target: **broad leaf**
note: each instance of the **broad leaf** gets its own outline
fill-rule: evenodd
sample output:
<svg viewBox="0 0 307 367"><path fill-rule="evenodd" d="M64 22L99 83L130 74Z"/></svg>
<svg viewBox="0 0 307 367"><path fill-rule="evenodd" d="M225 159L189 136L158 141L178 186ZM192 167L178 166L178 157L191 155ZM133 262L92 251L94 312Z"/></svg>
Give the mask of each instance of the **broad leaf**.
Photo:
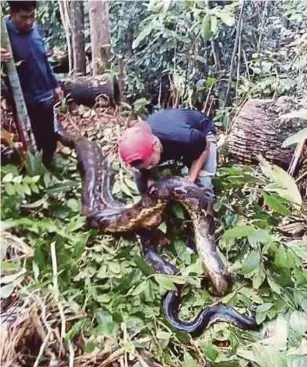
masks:
<svg viewBox="0 0 307 367"><path fill-rule="evenodd" d="M279 118L283 120L286 119L291 119L300 118L306 120L307 120L307 109L301 108L300 110L289 112L291 113L284 114L279 117Z"/></svg>
<svg viewBox="0 0 307 367"><path fill-rule="evenodd" d="M252 348L253 353L255 360L258 364L261 367L271 367L275 366L282 367L287 367L287 364L285 355L278 350L272 346L268 346L259 344L260 343L255 343Z"/></svg>
<svg viewBox="0 0 307 367"><path fill-rule="evenodd" d="M307 128L305 128L294 134L289 137L283 142L282 147L283 148L287 147L293 144L299 143L301 141L305 139L307 139ZM307 118L306 119L307 121Z"/></svg>
<svg viewBox="0 0 307 367"><path fill-rule="evenodd" d="M28 152L26 156L26 161L25 163L27 174L30 176L42 175L46 170L46 169L42 162L42 153L40 152L38 152L34 155L29 152Z"/></svg>
<svg viewBox="0 0 307 367"><path fill-rule="evenodd" d="M144 27L135 40L133 41L132 46L133 49L137 48L139 45L152 31L153 30L152 23L149 23L148 25Z"/></svg>
<svg viewBox="0 0 307 367"><path fill-rule="evenodd" d="M182 367L198 367L198 363L197 362L189 353L185 352Z"/></svg>
<svg viewBox="0 0 307 367"><path fill-rule="evenodd" d="M211 19L210 14L207 13L203 19L202 26L202 37L205 42L208 41L211 35Z"/></svg>
<svg viewBox="0 0 307 367"><path fill-rule="evenodd" d="M303 312L297 311L295 311L291 314L289 322L292 329L300 335L303 335L307 330L307 315Z"/></svg>
<svg viewBox="0 0 307 367"><path fill-rule="evenodd" d="M151 275L155 272L154 271L151 266L150 266L146 263L144 261L140 256L136 255L135 254L134 261L137 266L146 276Z"/></svg>
<svg viewBox="0 0 307 367"><path fill-rule="evenodd" d="M10 283L6 285L0 287L0 299L5 299L7 298L13 293L14 289L14 284L12 283Z"/></svg>
<svg viewBox="0 0 307 367"><path fill-rule="evenodd" d="M263 195L265 202L269 207L271 209L275 211L279 214L284 215L291 215L291 211L284 205L281 198L276 195L275 195L264 193Z"/></svg>
<svg viewBox="0 0 307 367"><path fill-rule="evenodd" d="M220 18L224 24L225 24L230 27L233 27L235 23L235 19L233 15L230 11L222 9L222 10L216 12L216 16Z"/></svg>
<svg viewBox="0 0 307 367"><path fill-rule="evenodd" d="M246 237L251 234L255 231L255 228L253 226L247 225L239 225L235 227L227 230L224 232L223 237L226 239L234 239L239 238Z"/></svg>
<svg viewBox="0 0 307 367"><path fill-rule="evenodd" d="M242 265L242 270L243 274L247 274L255 270L259 267L260 263L260 256L259 252L255 251L251 251L245 259Z"/></svg>
<svg viewBox="0 0 307 367"><path fill-rule="evenodd" d="M291 202L295 205L300 207L302 204L302 200L301 195L295 182L294 178L289 175L281 168L275 165L270 165L262 156L258 156L258 161L259 159L261 169L266 176L273 181L273 184L270 184L265 187L265 191L278 193L282 197Z"/></svg>
<svg viewBox="0 0 307 367"><path fill-rule="evenodd" d="M161 275L155 275L155 279L159 284L161 286L165 289L168 290L175 290L176 288L172 280L165 276Z"/></svg>
<svg viewBox="0 0 307 367"><path fill-rule="evenodd" d="M183 220L185 219L183 207L178 203L172 203L172 210L176 217Z"/></svg>

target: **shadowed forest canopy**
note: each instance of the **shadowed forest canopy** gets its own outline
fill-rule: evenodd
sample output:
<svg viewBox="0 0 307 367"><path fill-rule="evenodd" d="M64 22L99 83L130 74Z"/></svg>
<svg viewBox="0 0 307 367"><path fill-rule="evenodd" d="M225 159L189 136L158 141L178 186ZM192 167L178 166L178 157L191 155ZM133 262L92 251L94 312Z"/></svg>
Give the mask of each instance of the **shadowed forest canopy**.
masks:
<svg viewBox="0 0 307 367"><path fill-rule="evenodd" d="M139 238L133 231L122 235L105 234L91 228L82 208L85 193L77 164L78 152L59 142L51 168L47 170L43 164L41 153L30 154L21 147L12 95L7 83L7 71L2 62L1 97L2 128L1 137L1 302L0 350L1 366L186 367L307 367L307 205L307 1L295 0L196 1L192 0L108 1L99 0L77 1L52 1L40 0L37 9L37 23L45 43L48 59L64 93L64 99L55 105L57 119L68 132L99 144L114 174L109 194L124 204L134 205L141 200L133 173L117 156L117 140L126 128L162 108L189 108L202 111L212 118L217 129L218 147L218 168L214 181L215 199L214 206L215 238L220 258L232 277L233 289L222 298L210 293L203 260L192 248L195 241L187 212L176 202L169 202L159 225L159 253L179 270L177 275L158 274L144 260ZM254 311L257 328L247 332L225 322L209 326L198 339L175 329L167 321L160 305L164 295L179 286L181 290L180 320L190 321L205 307L222 304L233 307L243 315ZM2 0L2 15L8 15L8 4ZM167 166L160 175L170 174Z"/></svg>

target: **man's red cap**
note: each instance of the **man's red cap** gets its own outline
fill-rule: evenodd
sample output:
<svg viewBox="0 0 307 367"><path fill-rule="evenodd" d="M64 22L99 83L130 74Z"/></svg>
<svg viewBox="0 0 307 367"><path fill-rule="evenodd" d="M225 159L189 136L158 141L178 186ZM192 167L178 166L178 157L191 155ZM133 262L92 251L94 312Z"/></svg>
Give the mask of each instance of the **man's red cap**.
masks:
<svg viewBox="0 0 307 367"><path fill-rule="evenodd" d="M139 160L145 161L153 154L154 150L153 146L155 141L155 136L153 135L149 125L146 123L137 123L136 125L126 130L119 140L118 144L118 148L119 154L123 161L130 164L134 161Z"/></svg>

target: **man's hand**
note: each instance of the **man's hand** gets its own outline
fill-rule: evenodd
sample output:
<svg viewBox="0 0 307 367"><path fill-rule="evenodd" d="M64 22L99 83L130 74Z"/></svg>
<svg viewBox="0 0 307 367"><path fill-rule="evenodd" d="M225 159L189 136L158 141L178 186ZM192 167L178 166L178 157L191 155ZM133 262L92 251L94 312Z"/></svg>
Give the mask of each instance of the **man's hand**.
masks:
<svg viewBox="0 0 307 367"><path fill-rule="evenodd" d="M185 178L185 179L193 183L195 182L196 178L194 179L192 176L188 175L187 175L183 177Z"/></svg>
<svg viewBox="0 0 307 367"><path fill-rule="evenodd" d="M148 188L154 184L156 182L152 179L148 179L147 186Z"/></svg>
<svg viewBox="0 0 307 367"><path fill-rule="evenodd" d="M56 99L58 100L56 101L60 101L64 98L64 94L63 91L61 87L56 87L54 91Z"/></svg>
<svg viewBox="0 0 307 367"><path fill-rule="evenodd" d="M1 48L1 62L7 62L11 60L12 59L12 55L4 48Z"/></svg>

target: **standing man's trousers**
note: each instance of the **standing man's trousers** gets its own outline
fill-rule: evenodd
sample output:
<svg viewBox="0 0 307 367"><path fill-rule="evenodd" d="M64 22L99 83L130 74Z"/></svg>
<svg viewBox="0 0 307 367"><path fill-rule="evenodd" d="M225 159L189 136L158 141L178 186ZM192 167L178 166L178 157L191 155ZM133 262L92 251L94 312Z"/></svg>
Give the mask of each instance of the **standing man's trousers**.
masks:
<svg viewBox="0 0 307 367"><path fill-rule="evenodd" d="M55 129L54 102L54 98L49 99L33 105L27 105L28 114L31 122L32 129L38 150L42 150L43 154L42 156L44 165L49 169L54 154L57 146L57 135Z"/></svg>

